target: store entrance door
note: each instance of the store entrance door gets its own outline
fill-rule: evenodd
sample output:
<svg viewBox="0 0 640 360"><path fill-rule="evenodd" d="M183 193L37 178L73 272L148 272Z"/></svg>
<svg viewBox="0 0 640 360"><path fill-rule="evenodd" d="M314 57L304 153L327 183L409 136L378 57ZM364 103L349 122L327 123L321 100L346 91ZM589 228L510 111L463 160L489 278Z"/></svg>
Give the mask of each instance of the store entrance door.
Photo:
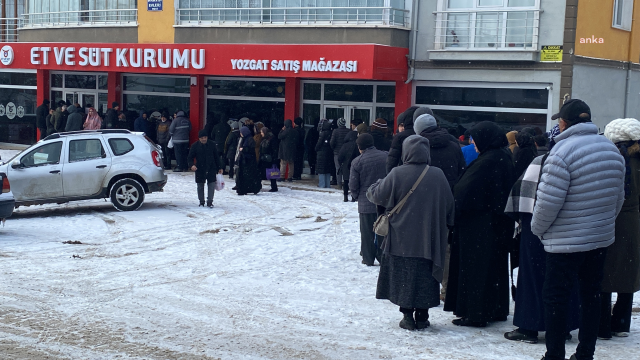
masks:
<svg viewBox="0 0 640 360"><path fill-rule="evenodd" d="M97 98L98 98L97 93L87 92L65 92L65 100L71 104L78 103L82 106L86 107L91 106L98 109Z"/></svg>
<svg viewBox="0 0 640 360"><path fill-rule="evenodd" d="M346 126L349 128L352 120L360 120L368 125L372 124L371 123L371 117L373 112L372 107L356 105L325 105L324 110L324 118L328 119L332 119L335 121L340 118L345 118L346 122Z"/></svg>

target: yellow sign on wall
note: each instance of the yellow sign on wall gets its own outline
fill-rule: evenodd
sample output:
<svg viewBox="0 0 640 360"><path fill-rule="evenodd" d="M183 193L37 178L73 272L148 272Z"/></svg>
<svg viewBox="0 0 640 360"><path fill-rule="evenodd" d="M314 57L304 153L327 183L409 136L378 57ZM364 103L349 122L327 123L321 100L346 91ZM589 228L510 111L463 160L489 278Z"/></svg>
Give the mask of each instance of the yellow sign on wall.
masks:
<svg viewBox="0 0 640 360"><path fill-rule="evenodd" d="M541 54L540 59L541 62L561 62L563 54L563 46L559 45L554 46L542 46Z"/></svg>

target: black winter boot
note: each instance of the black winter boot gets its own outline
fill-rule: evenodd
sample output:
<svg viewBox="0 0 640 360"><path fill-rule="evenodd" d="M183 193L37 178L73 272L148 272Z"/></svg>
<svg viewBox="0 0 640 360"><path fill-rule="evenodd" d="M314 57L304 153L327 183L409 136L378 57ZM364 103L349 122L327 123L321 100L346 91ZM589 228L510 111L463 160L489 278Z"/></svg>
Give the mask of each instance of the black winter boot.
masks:
<svg viewBox="0 0 640 360"><path fill-rule="evenodd" d="M401 328L412 331L417 329L416 328L416 324L413 318L413 314L404 314L404 316L399 325Z"/></svg>
<svg viewBox="0 0 640 360"><path fill-rule="evenodd" d="M206 206L210 208L213 208L214 207L212 201L207 201L207 202Z"/></svg>

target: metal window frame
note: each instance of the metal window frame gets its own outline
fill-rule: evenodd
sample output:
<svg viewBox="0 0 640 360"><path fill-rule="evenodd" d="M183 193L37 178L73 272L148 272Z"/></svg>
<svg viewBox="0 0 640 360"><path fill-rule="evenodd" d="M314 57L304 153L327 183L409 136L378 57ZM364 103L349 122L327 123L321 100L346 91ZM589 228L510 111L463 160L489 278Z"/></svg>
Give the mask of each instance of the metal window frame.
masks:
<svg viewBox="0 0 640 360"><path fill-rule="evenodd" d="M120 76L120 83L122 87L120 102L122 102L125 94L138 95L147 95L162 94L162 96L183 97L190 97L190 92L182 93L160 92L137 91L133 90L124 90L124 77L127 76L146 77L169 78L183 78L190 79L190 75L186 75L168 76L165 74L150 74L128 73L121 73Z"/></svg>
<svg viewBox="0 0 640 360"><path fill-rule="evenodd" d="M14 89L18 89L37 90L37 85L35 86L23 85L18 85L0 84L0 88ZM22 73L37 74L37 70L33 69L21 69L17 71L13 69L0 69L0 72L5 73Z"/></svg>
<svg viewBox="0 0 640 360"><path fill-rule="evenodd" d="M473 82L451 81L414 81L412 87L412 93L411 104L418 106L425 105L432 109L465 111L486 112L520 113L547 114L547 129L553 128L554 124L551 118L553 114L553 85L550 83L523 83L491 82ZM547 109L521 108L491 107L463 106L420 104L416 104L416 90L418 86L429 87L473 88L517 89L546 89L548 92L547 105Z"/></svg>

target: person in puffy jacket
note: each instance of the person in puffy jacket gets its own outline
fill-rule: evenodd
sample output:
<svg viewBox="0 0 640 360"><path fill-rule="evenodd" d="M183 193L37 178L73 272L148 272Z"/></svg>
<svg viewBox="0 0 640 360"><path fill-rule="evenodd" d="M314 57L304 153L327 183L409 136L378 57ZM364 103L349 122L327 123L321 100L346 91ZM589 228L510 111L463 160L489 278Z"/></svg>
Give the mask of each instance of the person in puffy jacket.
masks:
<svg viewBox="0 0 640 360"><path fill-rule="evenodd" d="M322 130L320 133L315 149L317 154L316 169L319 179L319 187L324 188L330 188L331 178L331 173L334 166L333 161L333 151L330 145L330 141L332 133L331 128L332 125L330 121L325 120L321 122Z"/></svg>
<svg viewBox="0 0 640 360"><path fill-rule="evenodd" d="M386 165L387 173L389 173L393 168L402 164L401 156L402 154L402 144L406 138L412 135L415 135L415 131L413 130L414 114L418 108L417 106L413 106L402 112L398 117L399 128L402 125L403 130L395 135L392 140Z"/></svg>
<svg viewBox="0 0 640 360"><path fill-rule="evenodd" d="M278 138L280 142L279 147L279 156L281 163L281 178L291 182L293 178L294 169L296 157L296 152L299 132L293 128L293 122L289 119L285 120L283 129L279 132Z"/></svg>
<svg viewBox="0 0 640 360"><path fill-rule="evenodd" d="M188 170L187 163L187 158L189 146L189 140L191 128L191 122L186 116L184 111L177 111L176 116L173 120L170 126L170 133L174 147L177 165L173 172L180 172Z"/></svg>
<svg viewBox="0 0 640 360"><path fill-rule="evenodd" d="M593 359L599 324L601 286L607 247L615 242L615 222L624 202L625 161L617 147L608 139L598 134L598 127L591 122L591 112L589 106L580 99L572 99L564 103L559 113L559 128L561 133L555 137L556 144L551 150L542 167L531 225L532 233L540 238L547 252L545 281L543 291L546 325L546 360L565 359L565 329L568 301L571 289L569 285L577 277L580 285L581 309L580 342L572 359Z"/></svg>
<svg viewBox="0 0 640 360"><path fill-rule="evenodd" d="M171 138L169 130L172 122L170 118L168 113L164 112L161 116L160 120L157 124L156 130L158 143L162 148L163 153L164 169L171 169L171 162L173 153L173 149L168 147L168 144Z"/></svg>
<svg viewBox="0 0 640 360"><path fill-rule="evenodd" d="M81 131L83 128L83 115L79 112L77 106L71 105L68 109L69 115L67 119L67 122L65 126L65 132L76 131Z"/></svg>
<svg viewBox="0 0 640 360"><path fill-rule="evenodd" d="M341 148L344 143L344 138L351 130L346 127L346 120L343 118L339 118L337 121L337 128L333 130L332 135L330 141L330 145L333 150L334 158L334 165L337 170L336 179L338 185L342 186L342 176L339 170L340 169L340 165L338 160L338 156Z"/></svg>

